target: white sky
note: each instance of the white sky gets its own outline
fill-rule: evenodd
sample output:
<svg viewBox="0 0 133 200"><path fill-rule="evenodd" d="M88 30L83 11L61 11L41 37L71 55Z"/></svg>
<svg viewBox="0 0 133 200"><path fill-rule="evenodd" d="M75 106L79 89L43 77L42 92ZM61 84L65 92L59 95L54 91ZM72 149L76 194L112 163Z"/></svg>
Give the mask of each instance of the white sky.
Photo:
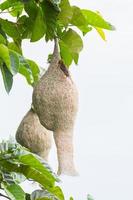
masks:
<svg viewBox="0 0 133 200"><path fill-rule="evenodd" d="M76 160L80 175L79 177L74 178L64 176L62 185L67 196L73 195L76 200L85 200L86 194L89 193L97 200L133 200L132 188L133 184L133 97L133 28L132 24L133 16L133 0L95 0L91 1L85 0L73 0L71 2L84 8L99 10L106 19L116 26L117 31L113 32L106 31L107 39L106 43L102 41L95 31L88 34L84 39L84 49L81 54L78 66L72 66L71 70L79 91L80 97L79 111L75 131L75 148ZM8 138L9 134L14 135L18 125L24 115L30 107L32 90L21 76L17 76L14 81L14 86L9 96L5 92L0 75L0 130L1 138ZM23 45L24 52L27 57L36 60L41 66L45 66L47 54L50 52L51 44L46 44L42 41L35 44L31 44L26 41ZM50 162L53 168L56 166L55 149L53 148L51 155Z"/></svg>

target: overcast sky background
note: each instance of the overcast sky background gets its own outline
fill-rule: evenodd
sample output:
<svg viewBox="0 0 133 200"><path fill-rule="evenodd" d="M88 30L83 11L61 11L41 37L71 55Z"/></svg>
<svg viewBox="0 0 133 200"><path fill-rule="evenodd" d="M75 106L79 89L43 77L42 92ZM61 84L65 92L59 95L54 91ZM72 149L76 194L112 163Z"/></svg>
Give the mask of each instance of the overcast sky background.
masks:
<svg viewBox="0 0 133 200"><path fill-rule="evenodd" d="M71 69L73 76L78 88L80 96L79 111L75 128L75 152L77 167L81 176L74 178L72 177L62 176L62 186L64 189L67 197L73 195L75 200L86 200L87 193L91 194L95 200L133 200L133 194L132 190L133 186L133 24L133 0L73 0L72 3L88 9L99 10L106 19L116 26L117 30L113 32L106 31L107 38L107 42L102 41L95 31L90 32L84 39L84 49L81 54L78 66L73 65ZM31 103L32 88L28 86L24 78L20 76L16 76L14 80L14 86L9 96L7 95L3 86L1 75L0 76L0 138L7 138L11 135L15 135L15 132L22 118L30 107ZM42 40L37 43L31 44L26 41L22 44L25 56L35 60L41 66L47 66L46 60L48 55L51 51L52 44L45 44ZM50 164L55 169L57 164L55 154L55 148L53 148L50 157Z"/></svg>

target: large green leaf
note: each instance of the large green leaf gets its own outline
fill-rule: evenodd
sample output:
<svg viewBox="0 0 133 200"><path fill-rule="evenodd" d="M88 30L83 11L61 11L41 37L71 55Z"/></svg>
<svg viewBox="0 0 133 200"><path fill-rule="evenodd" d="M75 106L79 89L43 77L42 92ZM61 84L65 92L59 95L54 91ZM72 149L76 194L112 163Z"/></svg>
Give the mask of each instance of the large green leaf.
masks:
<svg viewBox="0 0 133 200"><path fill-rule="evenodd" d="M8 46L3 45L5 44L0 44L0 57L6 65L11 72L11 64L10 60L9 51L7 47Z"/></svg>
<svg viewBox="0 0 133 200"><path fill-rule="evenodd" d="M44 177L45 175L45 179L50 183L50 187L52 183L52 187L56 179L55 178L51 173L49 173L48 169L43 165L42 164L42 163L31 154L26 154L28 155L22 155L19 159L20 162L29 166L33 168L43 174Z"/></svg>
<svg viewBox="0 0 133 200"><path fill-rule="evenodd" d="M4 175L4 180L1 185L2 185L9 198L12 200L64 200L64 195L60 187L58 186L54 186L54 184L57 178L52 174L51 169L49 169L48 164L43 161L43 164L41 158L29 152L24 148L20 146L20 145L10 141L3 141L0 145L0 178L2 178L4 173ZM16 179L11 175L15 173L16 175L20 174L24 175L26 178L36 182L39 183L42 189L34 191L31 195L28 194L23 192L23 191L20 187L16 182ZM1 182L3 179L0 179ZM4 172L2 171L4 168Z"/></svg>
<svg viewBox="0 0 133 200"><path fill-rule="evenodd" d="M69 29L64 35L62 38L62 41L66 44L69 49L71 53L78 53L82 50L83 46L83 42L81 38L77 32L71 29Z"/></svg>
<svg viewBox="0 0 133 200"><path fill-rule="evenodd" d="M46 41L54 39L56 34L57 20L58 15L59 13L54 7L51 2L47 1L49 0L44 0L46 1L43 1L41 5L42 7L44 17L44 21L46 25Z"/></svg>
<svg viewBox="0 0 133 200"><path fill-rule="evenodd" d="M78 63L79 53L82 49L83 47L83 43L81 38L74 30L70 29L64 34L63 35L63 36L59 43L60 47L60 53L62 58L64 62L67 66L71 66L69 65L72 63L73 59L76 64Z"/></svg>
<svg viewBox="0 0 133 200"><path fill-rule="evenodd" d="M49 191L51 187L52 188L54 185L54 183L45 176L47 175L40 172L34 168L27 165L23 165L22 167L21 165L21 174L22 172L27 179L31 179L39 183L46 189Z"/></svg>
<svg viewBox="0 0 133 200"><path fill-rule="evenodd" d="M11 65L11 70L14 76L19 70L19 59L18 55L15 51L11 50L9 50L9 53Z"/></svg>
<svg viewBox="0 0 133 200"><path fill-rule="evenodd" d="M15 172L23 174L27 179L32 179L32 180L37 182L41 184L41 186L45 188L46 189L51 192L51 190L54 186L55 180L54 176L47 170L47 172L44 172L45 170L42 164L43 170L42 170L40 166L38 168L38 163L36 166L36 163L32 163L33 159L31 160L32 159L28 157L29 161L27 162L25 158L24 160L22 159L21 161L17 160L17 164L14 164L13 160L11 160L11 159L7 161L6 159L1 159L0 161L0 165L2 168L3 166L5 170L8 170L8 172ZM35 162L35 159L34 160Z"/></svg>
<svg viewBox="0 0 133 200"><path fill-rule="evenodd" d="M5 19L0 18L0 23L2 27L2 28L8 36L12 37L12 38L16 39L20 38L20 35L17 24Z"/></svg>
<svg viewBox="0 0 133 200"><path fill-rule="evenodd" d="M3 187L5 192L7 193L8 197L12 200L25 200L25 193L19 185L15 184L8 185L4 184L2 184Z"/></svg>
<svg viewBox="0 0 133 200"><path fill-rule="evenodd" d="M1 69L3 80L5 88L7 92L8 93L9 93L12 87L13 81L13 76L4 63L3 65L1 65L0 69L1 67Z"/></svg>
<svg viewBox="0 0 133 200"><path fill-rule="evenodd" d="M62 0L60 4L61 12L59 13L58 18L59 22L65 26L66 27L69 23L71 20L73 13L72 9L68 0Z"/></svg>
<svg viewBox="0 0 133 200"><path fill-rule="evenodd" d="M84 16L88 24L93 26L109 30L115 30L115 27L108 22L106 21L98 14L97 13L90 10L82 9L82 11L81 9L82 13Z"/></svg>
<svg viewBox="0 0 133 200"><path fill-rule="evenodd" d="M46 31L46 26L44 22L43 17L42 9L40 8L38 8L37 16L36 16L33 26L32 34L31 38L31 42L33 42L37 41L43 37Z"/></svg>
<svg viewBox="0 0 133 200"><path fill-rule="evenodd" d="M73 15L70 23L73 25L77 26L83 33L83 35L84 35L90 31L92 30L92 28L88 26L88 24L83 14L82 13L81 9L75 6L72 7L73 13Z"/></svg>

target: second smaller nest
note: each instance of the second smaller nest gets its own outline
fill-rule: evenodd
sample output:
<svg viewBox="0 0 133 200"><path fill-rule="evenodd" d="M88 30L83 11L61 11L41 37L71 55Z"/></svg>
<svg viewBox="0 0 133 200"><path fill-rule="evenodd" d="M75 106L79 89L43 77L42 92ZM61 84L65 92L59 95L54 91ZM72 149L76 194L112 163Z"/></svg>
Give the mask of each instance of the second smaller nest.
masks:
<svg viewBox="0 0 133 200"><path fill-rule="evenodd" d="M40 124L40 123L39 119L37 115L33 110L34 109L30 109L21 122L17 130L16 137L17 142L23 146L27 148L32 152L35 153L47 161L48 160L48 156L52 145L52 132L48 130Z"/></svg>

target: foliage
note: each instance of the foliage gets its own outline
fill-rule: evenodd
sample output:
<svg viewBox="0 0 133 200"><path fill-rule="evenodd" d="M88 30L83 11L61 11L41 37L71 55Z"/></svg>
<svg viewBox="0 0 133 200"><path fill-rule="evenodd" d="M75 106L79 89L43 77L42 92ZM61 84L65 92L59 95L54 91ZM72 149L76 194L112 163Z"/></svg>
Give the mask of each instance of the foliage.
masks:
<svg viewBox="0 0 133 200"><path fill-rule="evenodd" d="M39 157L34 154L33 154L26 149L22 147L18 144L14 142L10 141L3 141L0 145L0 189L6 193L7 197L12 200L27 200L25 199L37 200L41 199L41 200L45 199L49 200L64 200L64 195L60 187L55 185L55 183L59 181L58 177L53 173L51 169L46 162L45 162ZM40 190L36 190L31 194L25 193L21 187L20 183L27 179L31 181L34 181L40 184Z"/></svg>
<svg viewBox="0 0 133 200"><path fill-rule="evenodd" d="M53 40L56 36L59 41L60 53L61 57L65 64L69 67L73 61L78 65L79 54L83 48L83 44L82 37L84 36L93 29L96 29L99 34L103 40L106 40L105 35L103 29L114 30L114 26L113 26L105 20L103 18L99 12L95 12L90 10L84 9L80 9L79 7L70 5L69 0L3 0L0 4L0 15L1 13L0 22L0 66L6 91L9 93L12 87L14 74L15 75L19 73L26 77L27 82L34 87L40 76L40 72L39 67L35 62L27 60L23 55L22 47L22 43L24 39L28 39L32 42L35 42L45 37L45 41ZM3 18L4 13L9 13L14 19L13 21Z"/></svg>
<svg viewBox="0 0 133 200"><path fill-rule="evenodd" d="M27 149L16 143L12 140L8 140L10 141L2 141L0 144L0 192L1 190L0 196L2 196L8 199L13 200L65 200L65 198L62 189L58 186L55 184L61 181L59 179L57 176L51 169L47 163L38 156L32 153ZM31 193L25 193L25 192L21 186L21 183L25 181L26 180L32 181L39 183L40 187L41 188L34 191L30 194ZM90 195L88 195L87 200L93 200ZM72 196L69 200L73 200Z"/></svg>

